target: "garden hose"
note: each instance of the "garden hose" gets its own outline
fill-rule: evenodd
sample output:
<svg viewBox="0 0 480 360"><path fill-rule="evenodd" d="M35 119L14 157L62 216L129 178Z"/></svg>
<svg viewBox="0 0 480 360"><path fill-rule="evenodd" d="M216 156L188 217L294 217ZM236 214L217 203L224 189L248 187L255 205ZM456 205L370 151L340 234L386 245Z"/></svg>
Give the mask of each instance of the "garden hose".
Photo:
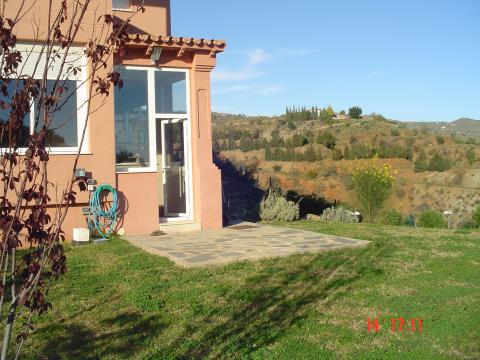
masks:
<svg viewBox="0 0 480 360"><path fill-rule="evenodd" d="M91 196L89 205L90 207L90 215L87 219L87 223L90 231L92 234L96 232L104 239L109 238L116 228L117 222L118 202L116 190L111 186L107 184L100 184L93 192ZM112 204L107 205L107 201L103 201L102 204L101 195L105 192L112 193L113 200L108 202Z"/></svg>

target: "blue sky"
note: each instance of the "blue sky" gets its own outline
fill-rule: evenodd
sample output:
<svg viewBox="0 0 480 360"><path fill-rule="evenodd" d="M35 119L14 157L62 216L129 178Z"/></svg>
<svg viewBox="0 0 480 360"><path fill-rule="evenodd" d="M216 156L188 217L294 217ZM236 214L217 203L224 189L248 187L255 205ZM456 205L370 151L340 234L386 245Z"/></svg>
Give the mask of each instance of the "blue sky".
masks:
<svg viewBox="0 0 480 360"><path fill-rule="evenodd" d="M296 1L260 0L201 0L172 0L172 33L177 36L192 36L227 40L228 48L217 58L217 67L213 74L212 107L214 111L250 114L281 114L287 105L324 106L331 104L335 110L347 109L353 105L360 105L365 113L376 112L393 119L427 121L450 121L463 116L480 119L480 0L300 0Z"/></svg>

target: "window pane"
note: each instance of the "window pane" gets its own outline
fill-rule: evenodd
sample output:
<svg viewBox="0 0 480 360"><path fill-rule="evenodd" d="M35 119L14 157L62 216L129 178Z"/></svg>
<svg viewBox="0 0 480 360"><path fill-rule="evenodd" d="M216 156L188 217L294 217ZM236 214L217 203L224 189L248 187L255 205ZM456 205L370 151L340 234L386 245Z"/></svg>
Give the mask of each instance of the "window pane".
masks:
<svg viewBox="0 0 480 360"><path fill-rule="evenodd" d="M129 9L130 7L130 0L113 0L112 4L112 8L115 9Z"/></svg>
<svg viewBox="0 0 480 360"><path fill-rule="evenodd" d="M59 109L51 110L51 122L46 137L46 145L50 147L78 147L77 116L77 81L73 80L62 80L57 84L56 94L60 97L56 105ZM37 131L40 130L44 123L43 109L38 106L38 101L35 104L35 117L39 112L39 119ZM55 84L55 80L47 80L47 96L49 96L53 90ZM58 89L62 89L60 92Z"/></svg>
<svg viewBox="0 0 480 360"><path fill-rule="evenodd" d="M179 114L186 113L187 106L186 95L186 73L182 72L160 71L155 71L155 81L156 113L172 113Z"/></svg>
<svg viewBox="0 0 480 360"><path fill-rule="evenodd" d="M115 88L115 128L116 150L116 158L117 168L147 167L150 166L150 162L148 120L147 71L143 70L131 70L119 69L124 85L122 89Z"/></svg>
<svg viewBox="0 0 480 360"><path fill-rule="evenodd" d="M8 95L5 97L0 91L0 99L6 106L11 106L12 102L12 98L14 97L16 89L19 91L23 88L23 81L19 81L17 85L17 79L11 79L7 85L7 89ZM17 134L16 145L19 147L25 147L28 142L30 131L30 114L27 114L24 116L22 129ZM10 116L11 108L4 109L4 108L0 106L0 122L3 124L7 122ZM0 140L0 147L9 147L9 135L6 131Z"/></svg>

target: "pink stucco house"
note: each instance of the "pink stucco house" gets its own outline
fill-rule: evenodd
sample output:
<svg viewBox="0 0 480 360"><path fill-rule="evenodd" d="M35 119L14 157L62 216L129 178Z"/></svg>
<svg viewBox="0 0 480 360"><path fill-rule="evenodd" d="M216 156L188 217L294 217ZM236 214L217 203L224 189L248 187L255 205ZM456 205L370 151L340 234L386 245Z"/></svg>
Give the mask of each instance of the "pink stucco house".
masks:
<svg viewBox="0 0 480 360"><path fill-rule="evenodd" d="M84 168L98 184L110 184L117 189L120 199L120 226L124 228L127 234L147 234L155 230L186 229L213 229L222 227L221 177L219 169L213 164L211 135L210 78L216 62L216 55L225 49L224 41L172 36L170 29L170 0L144 0L146 11L135 16L131 24L135 31L129 37L126 53L115 57L112 61L112 66L116 66L124 81L124 87L108 97L107 102L90 118L79 167ZM75 122L58 130L51 140L50 180L61 185L67 178L64 170L69 168L77 151L83 114L79 111ZM27 0L34 8L30 15L21 20L25 26L20 26L17 34L19 46L27 48L32 46L31 24L38 16L41 27L45 27L41 15L47 4L48 0ZM63 227L66 234L71 236L73 227L86 227L82 209L88 204L88 194L81 194L76 206L71 209ZM118 18L126 18L140 0L95 0ZM88 26L95 23L96 14L85 21L86 32L78 37L79 43L74 45L80 49L88 39ZM74 82L82 81L80 73L68 80ZM77 89L76 97L79 102L84 94ZM11 10L15 6L14 1L7 3Z"/></svg>

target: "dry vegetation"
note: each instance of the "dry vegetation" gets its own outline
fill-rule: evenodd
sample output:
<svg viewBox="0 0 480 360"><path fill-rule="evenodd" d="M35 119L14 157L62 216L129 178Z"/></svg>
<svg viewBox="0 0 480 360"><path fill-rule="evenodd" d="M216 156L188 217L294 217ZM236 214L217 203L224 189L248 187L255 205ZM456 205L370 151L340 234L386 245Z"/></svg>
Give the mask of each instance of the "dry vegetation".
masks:
<svg viewBox="0 0 480 360"><path fill-rule="evenodd" d="M459 141L456 135L446 130L437 132L427 128L408 128L403 124L379 118L364 120L348 121L336 126L328 128L320 121L307 121L298 125L296 129L292 130L282 123L282 117L262 118L239 117L233 118L216 116L214 126L215 130L242 129L256 130L268 140L272 131L277 129L283 138L291 137L295 133L304 133L309 130L316 134L320 131L330 131L336 139L335 149L343 150L361 143L375 148L383 143L410 148L413 154L413 160L397 158L379 159L381 163L387 162L397 171L397 181L392 195L388 201L387 206L396 208L405 215L418 212L428 208L438 211L451 210L455 213L454 223L469 219L478 202L477 194L480 183L480 163L468 161L466 153L471 148L477 160L480 155L480 146L471 142L467 144ZM332 160L333 151L320 144L313 144L315 151L322 154L323 160L311 162L303 161L265 161L265 153L264 149L249 151L233 150L221 151L220 157L227 158L238 167L249 171L262 188L267 188L271 181L285 190L294 190L302 194L316 194L330 201L338 201L352 208L359 207L349 183L349 173L364 160ZM415 172L414 162L418 157L420 151L424 151L427 158L437 154L449 159L452 167L445 172L431 171Z"/></svg>

